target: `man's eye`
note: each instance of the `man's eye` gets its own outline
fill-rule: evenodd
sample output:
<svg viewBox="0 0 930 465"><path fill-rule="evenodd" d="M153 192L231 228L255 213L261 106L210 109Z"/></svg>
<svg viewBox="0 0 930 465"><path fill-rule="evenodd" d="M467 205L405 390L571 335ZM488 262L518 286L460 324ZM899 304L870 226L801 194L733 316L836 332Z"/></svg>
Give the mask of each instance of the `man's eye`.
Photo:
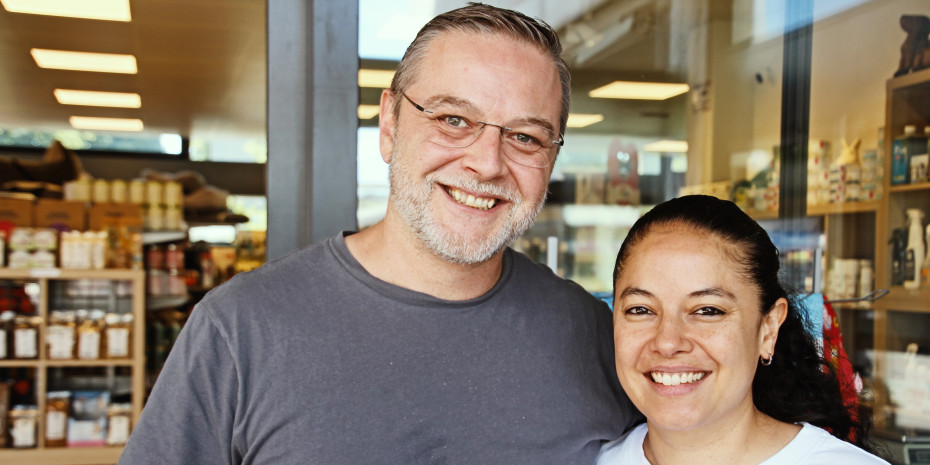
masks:
<svg viewBox="0 0 930 465"><path fill-rule="evenodd" d="M524 133L513 133L512 138L518 142L525 145L536 146L540 146L541 144L538 138Z"/></svg>
<svg viewBox="0 0 930 465"><path fill-rule="evenodd" d="M469 127L468 120L462 117L454 115L447 115L440 118L440 120L449 126L456 128L464 128Z"/></svg>

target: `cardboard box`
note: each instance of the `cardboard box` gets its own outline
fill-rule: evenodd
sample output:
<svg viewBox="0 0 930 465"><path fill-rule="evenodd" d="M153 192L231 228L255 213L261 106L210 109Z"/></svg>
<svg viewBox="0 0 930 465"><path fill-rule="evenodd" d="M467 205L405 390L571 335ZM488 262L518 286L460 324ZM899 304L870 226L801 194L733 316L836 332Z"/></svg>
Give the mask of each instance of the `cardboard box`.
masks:
<svg viewBox="0 0 930 465"><path fill-rule="evenodd" d="M75 230L82 231L86 229L87 219L87 214L84 202L76 201L69 201L49 199L39 199L36 204L35 208L34 221L35 226L41 228L52 228L60 231Z"/></svg>
<svg viewBox="0 0 930 465"><path fill-rule="evenodd" d="M110 228L120 228L124 227L132 229L142 229L143 223L142 211L141 206L137 204L121 203L102 203L95 204L90 208L88 216L88 229L93 230L104 230Z"/></svg>
<svg viewBox="0 0 930 465"><path fill-rule="evenodd" d="M0 197L0 229L9 229L13 226L20 227L32 227L34 219L34 206L32 200Z"/></svg>

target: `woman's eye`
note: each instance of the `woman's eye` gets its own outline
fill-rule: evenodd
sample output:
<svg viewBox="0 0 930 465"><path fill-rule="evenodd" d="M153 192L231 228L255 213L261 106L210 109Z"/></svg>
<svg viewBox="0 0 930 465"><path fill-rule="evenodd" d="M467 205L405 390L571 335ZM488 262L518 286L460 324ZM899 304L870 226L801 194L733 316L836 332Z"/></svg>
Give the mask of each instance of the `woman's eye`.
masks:
<svg viewBox="0 0 930 465"><path fill-rule="evenodd" d="M625 314L630 315L636 316L637 315L647 315L651 313L647 308L643 307L630 307L625 310Z"/></svg>
<svg viewBox="0 0 930 465"><path fill-rule="evenodd" d="M696 314L706 316L711 316L722 315L726 312L714 307L702 307L695 311Z"/></svg>

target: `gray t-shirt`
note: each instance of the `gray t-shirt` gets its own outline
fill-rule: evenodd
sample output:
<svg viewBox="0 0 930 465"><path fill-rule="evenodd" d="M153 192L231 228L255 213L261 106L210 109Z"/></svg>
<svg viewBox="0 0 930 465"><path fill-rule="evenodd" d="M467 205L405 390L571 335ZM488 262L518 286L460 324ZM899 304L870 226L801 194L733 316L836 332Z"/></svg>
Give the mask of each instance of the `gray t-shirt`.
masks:
<svg viewBox="0 0 930 465"><path fill-rule="evenodd" d="M119 463L126 464L467 464L593 464L602 443L618 437L637 415L617 382L614 367L609 308L576 285L512 250L505 251L502 276L492 291L469 301L445 301L384 282L369 275L349 253L342 234L238 276L210 293L193 311L165 365Z"/></svg>

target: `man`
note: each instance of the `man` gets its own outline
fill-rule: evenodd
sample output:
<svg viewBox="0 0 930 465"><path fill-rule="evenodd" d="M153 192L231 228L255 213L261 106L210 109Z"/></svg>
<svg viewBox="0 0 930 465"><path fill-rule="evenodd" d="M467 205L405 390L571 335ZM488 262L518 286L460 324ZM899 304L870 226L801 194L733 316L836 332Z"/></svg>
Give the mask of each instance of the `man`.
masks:
<svg viewBox="0 0 930 465"><path fill-rule="evenodd" d="M609 309L578 286L505 247L528 228L541 206L567 117L569 80L557 37L550 28L520 14L483 5L472 5L437 17L422 29L400 64L391 88L382 94L380 120L382 157L390 164L391 197L384 220L361 233L345 233L272 262L213 291L196 308L168 360L120 463L381 464L593 464L601 443L615 438L633 421L634 412L615 379Z"/></svg>

